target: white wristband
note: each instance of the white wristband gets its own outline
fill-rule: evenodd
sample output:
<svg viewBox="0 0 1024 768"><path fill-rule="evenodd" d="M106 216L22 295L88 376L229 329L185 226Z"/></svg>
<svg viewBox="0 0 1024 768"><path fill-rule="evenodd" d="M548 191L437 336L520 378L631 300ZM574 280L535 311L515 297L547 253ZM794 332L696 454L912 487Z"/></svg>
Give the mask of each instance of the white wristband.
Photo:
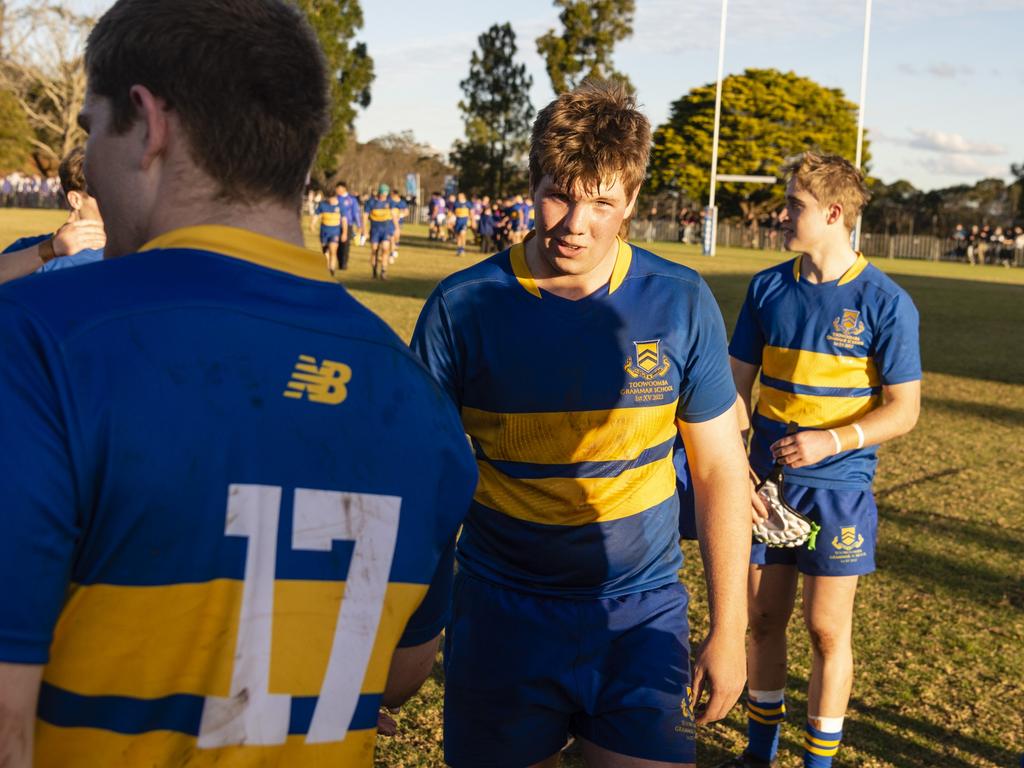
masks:
<svg viewBox="0 0 1024 768"><path fill-rule="evenodd" d="M865 436L863 431L859 424L853 422L852 426L856 431L858 435L858 440L857 449L863 448L865 443Z"/></svg>
<svg viewBox="0 0 1024 768"><path fill-rule="evenodd" d="M842 446L841 441L838 435L834 429L829 429L828 432L831 436L834 442L835 447L835 451L833 455L840 453L842 450Z"/></svg>

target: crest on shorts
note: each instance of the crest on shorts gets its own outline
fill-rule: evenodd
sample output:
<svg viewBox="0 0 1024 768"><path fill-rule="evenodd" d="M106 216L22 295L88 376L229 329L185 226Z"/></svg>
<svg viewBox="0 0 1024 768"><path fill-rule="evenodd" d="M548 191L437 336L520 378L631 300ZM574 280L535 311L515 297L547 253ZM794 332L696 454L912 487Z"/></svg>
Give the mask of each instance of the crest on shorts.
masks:
<svg viewBox="0 0 1024 768"><path fill-rule="evenodd" d="M661 340L636 341L633 342L635 353L636 365L633 364L634 357L627 357L624 369L631 377L636 378L652 379L663 376L668 371L670 364L667 356L662 356L660 348Z"/></svg>
<svg viewBox="0 0 1024 768"><path fill-rule="evenodd" d="M856 530L856 526L849 526L847 527L841 527L839 536L833 537L832 544L835 549L848 551L860 548L864 541L863 536L858 534Z"/></svg>
<svg viewBox="0 0 1024 768"><path fill-rule="evenodd" d="M833 328L837 334L842 334L848 336L858 336L865 330L865 324L860 319L860 312L856 310L843 309L841 316L835 318L832 323Z"/></svg>

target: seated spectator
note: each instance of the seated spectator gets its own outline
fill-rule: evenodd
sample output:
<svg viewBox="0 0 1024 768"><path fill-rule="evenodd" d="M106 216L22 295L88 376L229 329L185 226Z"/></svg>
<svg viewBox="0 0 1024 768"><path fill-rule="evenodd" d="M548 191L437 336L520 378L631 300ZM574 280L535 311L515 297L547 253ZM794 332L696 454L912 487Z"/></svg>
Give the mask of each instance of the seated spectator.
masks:
<svg viewBox="0 0 1024 768"><path fill-rule="evenodd" d="M0 253L0 284L34 273L40 273L95 262L102 259L106 237L101 216L95 199L87 193L83 169L84 153L82 148L74 148L61 162L59 172L62 194L70 211L67 221L54 233L22 238L11 244Z"/></svg>

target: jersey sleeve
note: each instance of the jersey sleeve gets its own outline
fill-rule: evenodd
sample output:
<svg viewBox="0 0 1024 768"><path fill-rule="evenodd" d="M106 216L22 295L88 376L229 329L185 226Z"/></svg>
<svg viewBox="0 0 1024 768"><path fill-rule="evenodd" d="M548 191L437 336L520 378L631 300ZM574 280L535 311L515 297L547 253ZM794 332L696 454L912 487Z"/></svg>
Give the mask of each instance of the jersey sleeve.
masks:
<svg viewBox="0 0 1024 768"><path fill-rule="evenodd" d="M41 234L43 235L32 236L20 238L4 248L0 254L4 254L16 252L36 245L53 236L49 234Z"/></svg>
<svg viewBox="0 0 1024 768"><path fill-rule="evenodd" d="M420 645L439 635L447 623L450 616L451 601L454 576L454 549L455 541L454 537L443 552L425 597L408 622L404 632L398 643L399 648Z"/></svg>
<svg viewBox="0 0 1024 768"><path fill-rule="evenodd" d="M46 664L52 633L65 598L74 550L79 531L66 422L56 383L63 375L59 352L51 336L21 308L0 296L0 358L7 362L0 367L0 402L4 413L0 421L0 577L6 596L0 616L0 662Z"/></svg>
<svg viewBox="0 0 1024 768"><path fill-rule="evenodd" d="M729 354L738 360L758 367L761 365L765 340L757 316L754 292L754 283L752 282L748 289L745 299L740 311L729 347Z"/></svg>
<svg viewBox="0 0 1024 768"><path fill-rule="evenodd" d="M736 397L736 392L728 360L725 328L717 303L706 283L701 279L692 324L691 344L687 355L677 416L684 421L691 423L708 421L720 415L732 407Z"/></svg>
<svg viewBox="0 0 1024 768"><path fill-rule="evenodd" d="M922 376L919 339L919 314L909 295L901 292L889 303L882 317L882 326L877 333L873 357L884 384L890 385L920 380Z"/></svg>
<svg viewBox="0 0 1024 768"><path fill-rule="evenodd" d="M439 286L428 299L418 319L411 343L412 350L423 362L457 408L461 408L461 388L458 348L453 323Z"/></svg>

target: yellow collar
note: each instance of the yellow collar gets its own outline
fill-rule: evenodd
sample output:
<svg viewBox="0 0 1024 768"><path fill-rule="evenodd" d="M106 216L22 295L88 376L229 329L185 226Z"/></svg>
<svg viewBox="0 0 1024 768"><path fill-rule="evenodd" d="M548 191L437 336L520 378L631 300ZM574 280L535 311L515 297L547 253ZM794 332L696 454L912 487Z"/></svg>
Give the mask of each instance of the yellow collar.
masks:
<svg viewBox="0 0 1024 768"><path fill-rule="evenodd" d="M194 249L212 252L306 279L325 282L335 282L327 270L323 259L310 250L298 247L280 240L238 228L216 225L204 225L176 229L158 236L141 247L140 252L158 249Z"/></svg>
<svg viewBox="0 0 1024 768"><path fill-rule="evenodd" d="M525 252L525 244L536 235L531 232L523 242L512 246L510 250L510 262L516 279L525 290L536 297L541 298L541 292L527 263ZM616 261L608 285L610 294L620 287L629 270L632 258L632 247L620 237L616 237L617 247Z"/></svg>

